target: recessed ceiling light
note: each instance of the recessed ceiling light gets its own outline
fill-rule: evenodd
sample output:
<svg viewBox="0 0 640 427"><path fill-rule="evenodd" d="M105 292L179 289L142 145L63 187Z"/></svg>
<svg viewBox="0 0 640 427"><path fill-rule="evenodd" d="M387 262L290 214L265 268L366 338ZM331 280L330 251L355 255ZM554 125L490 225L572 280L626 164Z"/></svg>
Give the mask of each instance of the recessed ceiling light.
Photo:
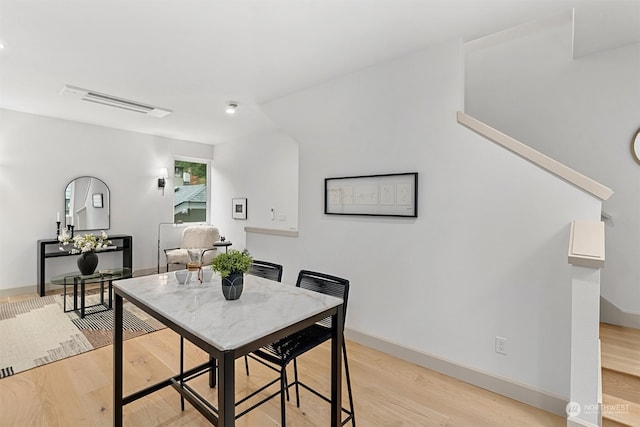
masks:
<svg viewBox="0 0 640 427"><path fill-rule="evenodd" d="M1 41L0 43L0 49L4 49L5 47L5 46Z"/></svg>
<svg viewBox="0 0 640 427"><path fill-rule="evenodd" d="M226 106L226 110L225 110L227 114L235 114L238 107L238 103L233 101L229 101Z"/></svg>

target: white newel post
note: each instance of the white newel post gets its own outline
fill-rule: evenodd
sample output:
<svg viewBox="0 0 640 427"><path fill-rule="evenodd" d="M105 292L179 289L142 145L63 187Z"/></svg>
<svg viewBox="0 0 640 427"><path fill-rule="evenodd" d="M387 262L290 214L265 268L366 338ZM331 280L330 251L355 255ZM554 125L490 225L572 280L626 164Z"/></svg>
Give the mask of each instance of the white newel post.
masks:
<svg viewBox="0 0 640 427"><path fill-rule="evenodd" d="M572 225L568 256L569 263L572 264L571 303L571 355L570 400L567 410L568 414L567 427L582 426L601 426L601 403L599 321L600 285L600 269L604 266L605 252L604 223L593 221L574 221Z"/></svg>

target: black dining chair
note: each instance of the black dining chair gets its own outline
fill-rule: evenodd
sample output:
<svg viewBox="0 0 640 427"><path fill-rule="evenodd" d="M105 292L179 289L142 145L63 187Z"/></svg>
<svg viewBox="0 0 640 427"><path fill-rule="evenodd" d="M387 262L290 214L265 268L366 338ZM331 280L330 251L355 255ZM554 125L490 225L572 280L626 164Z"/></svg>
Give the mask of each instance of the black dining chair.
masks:
<svg viewBox="0 0 640 427"><path fill-rule="evenodd" d="M300 407L299 387L303 387L327 402L331 403L330 399L310 387L298 379L297 358L308 351L331 339L332 335L331 328L332 318L328 317L313 325L253 352L250 357L279 373L281 378L272 381L236 403L239 404L251 398L276 382L280 381L280 390L265 398L243 412L243 414L249 412L277 395L281 395L281 417L282 425L286 426L285 397L289 400L288 389L295 386L297 408ZM350 282L345 279L321 273L303 270L299 272L296 286L343 299L343 313L346 318L346 312ZM348 415L342 422L342 426L351 421L353 427L355 427L355 415L346 348L343 341L342 348L350 409L341 408ZM294 373L294 380L290 385L287 380L286 367L293 361Z"/></svg>
<svg viewBox="0 0 640 427"><path fill-rule="evenodd" d="M251 265L247 273L255 276L260 277L279 282L281 282L283 271L283 266L281 265L265 261L253 260ZM248 358L245 354L245 366L246 374L249 375L249 369Z"/></svg>
<svg viewBox="0 0 640 427"><path fill-rule="evenodd" d="M283 271L283 266L281 265L265 261L253 260L252 264L247 272L249 274L260 277L276 281L281 282L282 275Z"/></svg>

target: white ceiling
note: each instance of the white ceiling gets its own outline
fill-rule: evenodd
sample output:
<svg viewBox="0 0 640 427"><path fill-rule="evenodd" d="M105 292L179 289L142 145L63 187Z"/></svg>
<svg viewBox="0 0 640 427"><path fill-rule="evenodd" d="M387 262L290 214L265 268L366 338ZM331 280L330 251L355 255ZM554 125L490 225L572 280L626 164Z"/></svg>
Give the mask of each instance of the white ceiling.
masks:
<svg viewBox="0 0 640 427"><path fill-rule="evenodd" d="M640 0L445 0L39 0L0 0L0 40L6 47L0 51L0 108L10 109L112 127L212 144L228 141L272 130L275 126L261 113L260 104L349 72L417 50L431 44L456 37L471 40L524 23L566 13L575 7L577 20L574 52L581 55L621 45L640 41ZM59 94L65 83L173 110L173 115L158 118L79 101ZM240 102L238 114L230 117L224 113L224 104L231 100Z"/></svg>

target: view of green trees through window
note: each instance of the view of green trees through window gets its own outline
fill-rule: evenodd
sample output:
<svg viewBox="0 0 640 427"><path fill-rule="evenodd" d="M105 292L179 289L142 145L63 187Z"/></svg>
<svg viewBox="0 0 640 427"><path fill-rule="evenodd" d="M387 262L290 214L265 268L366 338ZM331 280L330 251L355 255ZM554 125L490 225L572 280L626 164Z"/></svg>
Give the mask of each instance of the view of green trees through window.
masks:
<svg viewBox="0 0 640 427"><path fill-rule="evenodd" d="M205 163L176 160L174 166L174 222L206 222L207 214L207 173L208 165Z"/></svg>

